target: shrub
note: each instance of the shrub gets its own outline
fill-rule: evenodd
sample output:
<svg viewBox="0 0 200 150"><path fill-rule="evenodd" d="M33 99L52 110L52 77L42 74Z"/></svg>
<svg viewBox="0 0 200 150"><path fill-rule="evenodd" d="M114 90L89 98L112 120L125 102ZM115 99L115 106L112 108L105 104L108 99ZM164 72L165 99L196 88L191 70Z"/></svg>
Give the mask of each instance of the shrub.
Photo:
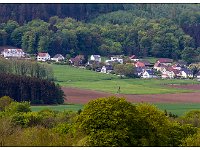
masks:
<svg viewBox="0 0 200 150"><path fill-rule="evenodd" d="M4 96L0 98L0 111L4 111L6 109L4 108L8 106L12 103L10 102L14 102L15 101L8 96Z"/></svg>

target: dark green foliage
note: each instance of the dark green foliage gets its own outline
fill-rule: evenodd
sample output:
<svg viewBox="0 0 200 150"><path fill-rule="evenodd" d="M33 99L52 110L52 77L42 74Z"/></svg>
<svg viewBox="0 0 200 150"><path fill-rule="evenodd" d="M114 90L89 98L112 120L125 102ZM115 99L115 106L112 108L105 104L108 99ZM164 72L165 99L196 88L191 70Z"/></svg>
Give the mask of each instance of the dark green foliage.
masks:
<svg viewBox="0 0 200 150"><path fill-rule="evenodd" d="M28 102L19 102L21 103L16 102L12 102L5 108L5 112L11 114L23 112L30 112L31 111L30 107L30 103Z"/></svg>
<svg viewBox="0 0 200 150"><path fill-rule="evenodd" d="M24 101L30 101L33 105L34 103L50 104L62 104L64 101L64 94L59 85L55 85L55 83L50 81L44 80L37 78L33 78L25 76L21 76L9 74L5 74L1 73L0 76L0 87L1 91L0 92L0 96L8 95L9 96L19 102Z"/></svg>
<svg viewBox="0 0 200 150"><path fill-rule="evenodd" d="M11 45L23 48L25 52L33 54L40 52L47 52L52 56L59 53L63 55L70 55L72 58L79 54L85 55L86 61L88 56L92 54L99 54L104 56L120 54L129 55L135 54L138 56L143 56L166 57L176 59L187 59L188 56L184 50L189 47L196 51L200 44L198 35L199 31L198 24L200 22L199 11L200 9L198 4L117 4L84 4L70 5L72 4L62 5L59 4L53 7L49 4L39 5L14 5L13 3L12 7L19 8L23 10L24 15L27 7L34 12L42 11L38 8L42 7L44 17L40 17L39 12L35 17L35 15L31 18L39 18L41 19L29 20L20 27L14 20L9 20L5 23L0 24L0 45ZM71 6L70 10L74 8L80 7L82 12L87 12L85 17L81 17L80 19L87 19L87 23L70 18L63 18L62 14L64 14L70 11L63 11L70 6ZM101 15L94 20L88 21L88 18L98 15L101 12L108 12L114 10L120 10L107 14ZM52 10L58 16L51 17L50 13L47 8ZM9 6L5 4L1 4L0 8ZM27 18L20 17L20 22L27 19ZM200 60L195 57L193 61ZM8 13L10 8L8 7Z"/></svg>

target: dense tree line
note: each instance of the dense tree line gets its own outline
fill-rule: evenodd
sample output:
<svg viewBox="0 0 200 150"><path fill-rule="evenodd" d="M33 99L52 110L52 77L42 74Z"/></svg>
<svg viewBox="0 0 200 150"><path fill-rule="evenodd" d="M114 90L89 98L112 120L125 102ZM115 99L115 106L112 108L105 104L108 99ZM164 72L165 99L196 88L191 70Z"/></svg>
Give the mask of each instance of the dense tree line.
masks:
<svg viewBox="0 0 200 150"><path fill-rule="evenodd" d="M32 112L30 108L30 103L26 102L17 102L7 96L5 96L0 98L0 146L110 146L186 146L200 146L199 138L200 116L200 111L191 111L180 117L174 117L165 113L154 106L149 104L132 104L121 98L114 97L102 98L90 101L84 108L84 109L77 112L61 111L43 110L36 112Z"/></svg>
<svg viewBox="0 0 200 150"><path fill-rule="evenodd" d="M51 4L2 4L0 7L4 7L13 8L13 12L20 6L27 7L33 9L31 14L37 14L39 17L27 17L31 19L21 24L11 17L10 18L14 20L9 20L0 24L0 46L10 45L22 48L26 52L32 54L40 52L48 52L52 56L59 53L73 57L79 54L84 54L87 62L88 55L95 54L99 54L105 56L118 54L143 56L166 57L176 59L183 59L190 63L185 56L192 56L191 62L198 61L199 50L199 42L200 40L198 28L199 24L200 9L198 4L77 4L55 4L54 11L60 8L60 11L69 11L65 7L71 6L71 11L76 7L85 8L77 10L88 12L86 13L89 17L91 11L97 10L106 14L100 15L95 19L86 19L86 22L70 18L66 18L55 13L58 16L47 15L46 19L42 18L37 11L46 10L46 8L50 9ZM47 11L49 13L42 13L42 15L51 14L51 12ZM38 7L43 7L45 8L35 9ZM32 19L37 18L39 19L32 20Z"/></svg>
<svg viewBox="0 0 200 150"><path fill-rule="evenodd" d="M28 101L32 103L33 104L62 104L64 101L64 94L59 85L57 85L53 82L41 79L34 77L22 76L4 73L0 73L0 96L5 96L5 95L9 96L19 102L24 101Z"/></svg>
<svg viewBox="0 0 200 150"><path fill-rule="evenodd" d="M53 74L52 68L48 64L44 64L33 61L27 60L19 60L13 59L7 60L3 58L0 58L0 73L8 73L12 74L21 75L27 76L34 77L42 79L52 80L54 79Z"/></svg>
<svg viewBox="0 0 200 150"><path fill-rule="evenodd" d="M142 18L135 19L133 23L128 25L119 25L107 24L101 25L97 24L85 23L69 18L62 19L55 16L50 18L48 22L40 20L33 20L22 26L20 26L17 22L10 20L6 23L1 24L0 28L2 31L2 37L0 41L1 45L11 45L23 48L24 51L28 53L33 54L40 52L48 52L52 56L58 53L73 57L79 54L85 55L86 61L88 55L95 54L106 56L118 54L130 55L135 54L138 56L145 56L166 57L176 59L185 59L184 55L189 55L195 53L199 55L198 47L196 47L194 39L188 35L184 33L182 29L172 21L168 19L151 20ZM192 59L196 60L193 56Z"/></svg>
<svg viewBox="0 0 200 150"><path fill-rule="evenodd" d="M113 5L105 4L74 4L70 3L72 4L0 4L0 23L5 22L11 19L16 21L21 24L30 21L34 19L41 19L47 21L50 17L54 16L58 16L62 18L66 17L70 17L81 20L91 18L96 16L101 13L104 13L121 9L123 9L123 5L121 4L111 4Z"/></svg>

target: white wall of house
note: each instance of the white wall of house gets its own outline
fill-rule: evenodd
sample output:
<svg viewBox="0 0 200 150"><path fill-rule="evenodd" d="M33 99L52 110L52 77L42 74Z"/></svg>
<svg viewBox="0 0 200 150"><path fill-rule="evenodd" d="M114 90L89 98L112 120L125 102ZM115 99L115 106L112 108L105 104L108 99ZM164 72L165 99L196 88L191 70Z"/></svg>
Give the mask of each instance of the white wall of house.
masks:
<svg viewBox="0 0 200 150"><path fill-rule="evenodd" d="M51 58L51 60L58 62L64 60L64 57L62 56L60 56L56 58Z"/></svg>
<svg viewBox="0 0 200 150"><path fill-rule="evenodd" d="M21 50L23 49L7 49L2 52L4 58L5 57L19 57L17 58L23 57L25 53Z"/></svg>
<svg viewBox="0 0 200 150"><path fill-rule="evenodd" d="M102 73L108 73L106 71L106 67L104 65L101 70Z"/></svg>
<svg viewBox="0 0 200 150"><path fill-rule="evenodd" d="M50 60L50 55L48 54L43 57L37 56L37 61L45 61Z"/></svg>
<svg viewBox="0 0 200 150"><path fill-rule="evenodd" d="M94 55L91 55L90 60L101 62L101 57L100 56L98 57L94 57Z"/></svg>

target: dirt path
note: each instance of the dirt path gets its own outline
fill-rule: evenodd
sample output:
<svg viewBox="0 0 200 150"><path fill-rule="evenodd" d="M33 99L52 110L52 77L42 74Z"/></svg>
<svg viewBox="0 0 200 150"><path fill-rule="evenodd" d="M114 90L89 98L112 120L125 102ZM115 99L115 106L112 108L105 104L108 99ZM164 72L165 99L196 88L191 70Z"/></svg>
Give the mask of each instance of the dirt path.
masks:
<svg viewBox="0 0 200 150"><path fill-rule="evenodd" d="M95 99L102 97L115 96L121 97L125 97L128 101L133 102L150 102L173 103L193 103L200 102L200 92L196 93L188 93L170 94L157 94L145 95L121 94L112 94L90 90L86 90L77 88L73 88L63 87L62 89L67 96L65 97L67 98L66 101L67 103L82 104L88 103L90 100ZM190 89L194 88L200 90L200 85L193 85L189 86L183 88ZM178 85L171 85L174 86L177 88ZM182 88L184 87L179 87Z"/></svg>

